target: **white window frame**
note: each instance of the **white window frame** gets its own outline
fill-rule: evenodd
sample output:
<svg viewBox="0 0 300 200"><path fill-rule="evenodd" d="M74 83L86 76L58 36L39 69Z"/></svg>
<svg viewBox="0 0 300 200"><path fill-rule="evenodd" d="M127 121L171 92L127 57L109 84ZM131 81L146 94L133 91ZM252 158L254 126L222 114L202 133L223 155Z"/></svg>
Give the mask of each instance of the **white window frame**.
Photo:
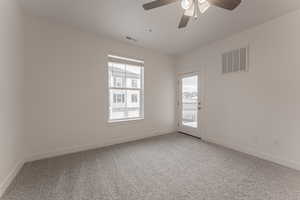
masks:
<svg viewBox="0 0 300 200"><path fill-rule="evenodd" d="M138 120L143 120L144 118L144 61L135 59L118 56L112 55L108 55L107 70L107 77L108 81L107 90L108 98L107 111L108 123L122 122ZM113 89L121 90L125 90L140 91L140 97L139 95L140 103L140 116L138 117L131 117L116 119L111 119L110 114L111 116L110 105L110 90L115 90ZM132 66L136 66L141 68L140 88L132 88L134 87L128 88L126 86L126 76L125 79L125 86L123 87L111 87L110 82L109 67L110 63L116 63L127 64ZM131 96L127 96L125 97L126 103L129 97L131 101Z"/></svg>

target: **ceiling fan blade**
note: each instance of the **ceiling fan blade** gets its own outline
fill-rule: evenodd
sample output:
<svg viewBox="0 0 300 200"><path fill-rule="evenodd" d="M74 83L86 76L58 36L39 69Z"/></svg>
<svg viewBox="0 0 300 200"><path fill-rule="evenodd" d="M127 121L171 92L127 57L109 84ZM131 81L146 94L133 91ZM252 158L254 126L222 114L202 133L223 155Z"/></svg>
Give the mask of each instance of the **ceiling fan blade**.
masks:
<svg viewBox="0 0 300 200"><path fill-rule="evenodd" d="M146 10L154 9L155 8L170 4L174 2L180 1L178 0L156 0L151 2L150 2L143 5L143 8Z"/></svg>
<svg viewBox="0 0 300 200"><path fill-rule="evenodd" d="M230 10L234 10L241 2L241 0L208 0L209 3L215 6Z"/></svg>
<svg viewBox="0 0 300 200"><path fill-rule="evenodd" d="M178 26L179 30L181 28L185 28L187 25L189 21L190 17L191 16L183 15L181 18L180 22Z"/></svg>

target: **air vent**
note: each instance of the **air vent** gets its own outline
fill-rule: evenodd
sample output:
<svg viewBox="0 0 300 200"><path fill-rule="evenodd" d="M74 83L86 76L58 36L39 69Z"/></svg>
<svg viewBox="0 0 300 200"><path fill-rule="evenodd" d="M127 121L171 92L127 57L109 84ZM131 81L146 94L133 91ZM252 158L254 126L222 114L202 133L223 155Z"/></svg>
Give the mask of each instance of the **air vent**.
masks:
<svg viewBox="0 0 300 200"><path fill-rule="evenodd" d="M134 42L137 42L137 39L133 38L129 36L126 36L126 39Z"/></svg>
<svg viewBox="0 0 300 200"><path fill-rule="evenodd" d="M222 74L224 74L236 72L246 72L248 69L249 47L244 47L242 48L236 49L222 54Z"/></svg>

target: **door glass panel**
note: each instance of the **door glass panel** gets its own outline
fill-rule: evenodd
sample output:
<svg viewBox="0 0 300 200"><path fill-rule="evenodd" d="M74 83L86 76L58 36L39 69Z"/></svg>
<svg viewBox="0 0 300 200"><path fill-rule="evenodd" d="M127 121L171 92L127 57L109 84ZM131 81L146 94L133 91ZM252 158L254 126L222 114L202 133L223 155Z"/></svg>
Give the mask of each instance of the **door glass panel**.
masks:
<svg viewBox="0 0 300 200"><path fill-rule="evenodd" d="M197 107L198 101L198 76L192 76L188 77L182 78L182 125L191 127L196 128L198 127L198 122L197 118L198 112L198 105Z"/></svg>

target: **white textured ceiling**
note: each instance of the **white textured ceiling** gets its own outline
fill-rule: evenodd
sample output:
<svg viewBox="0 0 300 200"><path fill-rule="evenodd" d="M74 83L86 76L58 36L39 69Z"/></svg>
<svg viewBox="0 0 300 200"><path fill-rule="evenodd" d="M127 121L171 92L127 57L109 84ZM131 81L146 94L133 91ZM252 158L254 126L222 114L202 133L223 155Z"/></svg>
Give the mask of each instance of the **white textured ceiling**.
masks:
<svg viewBox="0 0 300 200"><path fill-rule="evenodd" d="M228 36L286 13L300 8L300 0L243 0L240 6L235 11L229 11L214 7L211 8L197 20L191 20L187 28L178 30L177 28L179 21L183 12L179 3L175 3L149 11L143 11L142 4L152 0L20 0L25 10L35 15L40 16L47 17L79 27L85 30L90 31L116 39L126 41L125 36L130 36L138 40L136 45L157 50L170 55L175 55L183 53L202 45ZM152 32L146 30L150 28Z"/></svg>

